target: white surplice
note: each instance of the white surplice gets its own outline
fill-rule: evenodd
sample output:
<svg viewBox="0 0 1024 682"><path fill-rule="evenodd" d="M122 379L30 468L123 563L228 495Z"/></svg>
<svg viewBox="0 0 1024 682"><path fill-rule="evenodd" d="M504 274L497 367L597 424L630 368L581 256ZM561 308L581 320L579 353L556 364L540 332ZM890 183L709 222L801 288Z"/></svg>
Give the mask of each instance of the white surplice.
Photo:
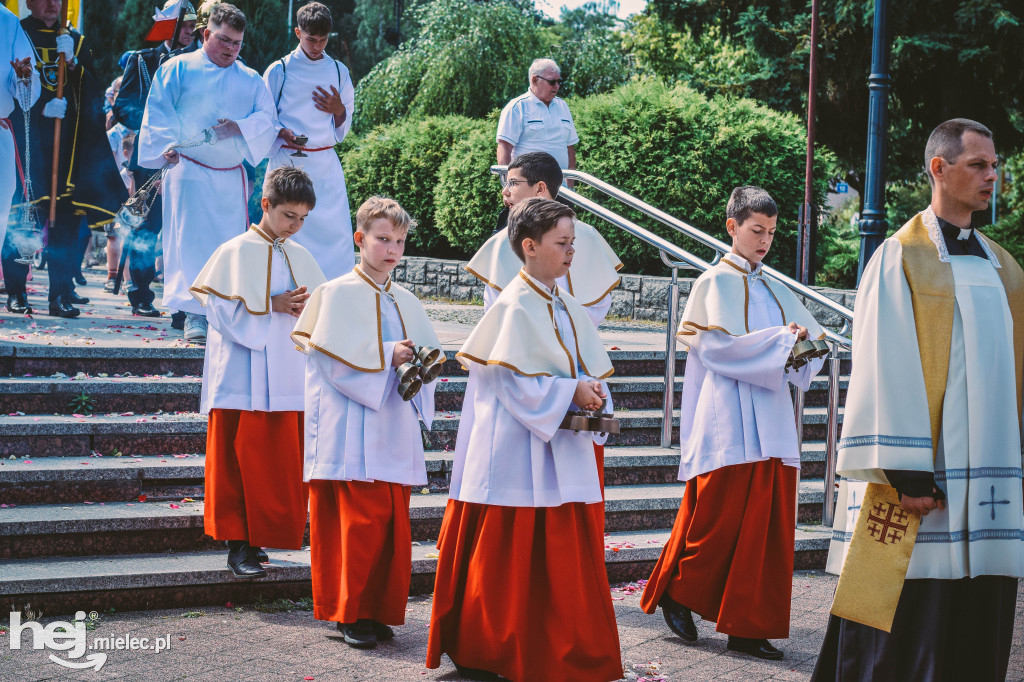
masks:
<svg viewBox="0 0 1024 682"><path fill-rule="evenodd" d="M293 166L303 168L313 178L317 204L306 218L303 228L293 239L312 252L329 280L351 272L354 265L352 226L344 174L338 155L333 148L335 144L342 142L351 126L354 114L354 89L347 67L327 55L319 60L310 60L299 46L292 53L272 64L265 72L264 79L276 105L276 131L285 128L308 137L307 148L325 150L306 152L307 158L293 156L296 150L283 148L281 139L275 141L270 157L268 172L280 166ZM347 115L341 126L335 127L332 114L316 109L312 96L318 85L330 94L332 85L337 89Z"/></svg>
<svg viewBox="0 0 1024 682"><path fill-rule="evenodd" d="M853 354L853 365L836 470L842 476L827 570L837 574L841 571L867 481L888 484L884 469L933 472L936 483L947 495L947 509L933 511L923 517L906 578L956 579L986 575L1024 577L1024 501L1022 497L1022 458L1016 396L1012 317L994 261L972 256L949 256L955 287L955 305L939 445L933 457L930 419L910 288L904 272L903 248L898 238L888 238L866 267L857 300ZM923 219L937 245L943 240L933 214Z"/></svg>
<svg viewBox="0 0 1024 682"><path fill-rule="evenodd" d="M7 45L0 60L0 118L23 115L19 100L21 87L10 62L30 57L34 63L34 52L33 47L15 15L0 5L0 45ZM12 130L0 128L0 245L4 239L13 198L17 185L16 148L24 160L24 139L18 140L16 146ZM35 103L41 92L39 72L33 67L27 90L29 108Z"/></svg>
<svg viewBox="0 0 1024 682"><path fill-rule="evenodd" d="M784 368L797 339L784 324L783 312L762 278L760 265L751 273L749 263L740 256L730 253L722 256L747 272L749 297L747 316L750 333L737 336L715 330L704 331L690 349L687 357L680 411L681 460L678 479L685 481L726 466L777 458L786 466L800 467L800 453L789 383L805 391L825 361L818 359L787 373Z"/></svg>
<svg viewBox="0 0 1024 682"><path fill-rule="evenodd" d="M380 295L380 327L387 367L383 371L369 372L354 369L314 349L310 348L305 371L306 410L305 417L305 457L304 480L383 481L408 485L425 485L427 480L419 416L429 430L433 419L435 383L425 385L411 401L403 401L397 391L398 377L391 365L395 344L404 339L402 320L397 307L389 295ZM375 330L363 330L376 340Z"/></svg>
<svg viewBox="0 0 1024 682"><path fill-rule="evenodd" d="M255 166L267 155L275 138L274 107L270 94L258 73L237 62L226 68L213 64L202 49L166 61L154 74L138 140L139 164L148 168L160 168L165 164L161 154L170 146L191 140L224 118L236 121L242 135L213 143L178 149L183 158L164 175L162 192L163 218L162 238L165 276L163 302L170 309L202 314L202 308L189 292L189 287L218 246L249 228L247 207L249 193L243 161Z"/></svg>
<svg viewBox="0 0 1024 682"><path fill-rule="evenodd" d="M302 411L304 407L303 375L305 356L297 350L290 337L297 318L286 313L250 314L241 300L228 300L209 294L205 310L209 326L204 362L201 409L204 414L215 408L257 411ZM295 288L286 259L279 251L273 250L270 271L270 295L274 296Z"/></svg>
<svg viewBox="0 0 1024 682"><path fill-rule="evenodd" d="M604 444L608 435L558 429L569 409L578 410L572 401L579 380L588 378L577 364L578 379L549 376L525 376L498 364L471 364L459 427L449 494L451 499L500 506L553 507L572 502L596 503L602 499L593 443ZM573 325L564 307L556 304L553 309L558 334L567 350L577 348ZM609 397L607 411L612 412L611 395L606 383L601 384ZM550 292L541 282L530 278L534 285Z"/></svg>

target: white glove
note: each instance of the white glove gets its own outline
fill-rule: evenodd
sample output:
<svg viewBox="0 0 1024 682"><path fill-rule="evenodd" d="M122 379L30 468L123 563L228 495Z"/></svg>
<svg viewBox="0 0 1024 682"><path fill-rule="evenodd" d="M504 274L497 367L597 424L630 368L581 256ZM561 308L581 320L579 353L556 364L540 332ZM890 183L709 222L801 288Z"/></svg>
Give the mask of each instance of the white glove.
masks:
<svg viewBox="0 0 1024 682"><path fill-rule="evenodd" d="M74 58L74 40L71 35L63 34L56 37L56 49L58 53L63 53L66 61L69 65Z"/></svg>
<svg viewBox="0 0 1024 682"><path fill-rule="evenodd" d="M43 116L50 118L64 119L67 107L67 102L65 98L56 99L56 98L49 101L44 107L43 112Z"/></svg>

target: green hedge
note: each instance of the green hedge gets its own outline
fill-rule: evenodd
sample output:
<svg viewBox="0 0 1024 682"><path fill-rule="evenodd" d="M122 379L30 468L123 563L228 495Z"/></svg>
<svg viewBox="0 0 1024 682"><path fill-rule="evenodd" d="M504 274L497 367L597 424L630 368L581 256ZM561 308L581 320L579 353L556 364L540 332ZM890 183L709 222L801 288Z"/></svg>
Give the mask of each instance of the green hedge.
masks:
<svg viewBox="0 0 1024 682"><path fill-rule="evenodd" d="M769 262L786 273L794 271L796 215L803 198L805 135L803 124L791 115L778 113L745 99L708 98L682 85L669 87L657 80L634 81L609 93L569 101L580 136L579 155L581 169L726 241L724 210L731 188L743 184L757 184L770 191L780 207L779 229ZM421 223L410 252L466 258L489 236L501 203L498 184L487 168L494 163L496 116L475 120L455 116L405 121L348 141L342 158L354 207L372 192L395 196ZM584 213L581 218L598 226L625 263L627 272L665 273L656 250ZM630 219L701 255L708 255L677 233L631 211L622 210ZM820 204L834 163L831 153L822 150L817 157L816 195Z"/></svg>

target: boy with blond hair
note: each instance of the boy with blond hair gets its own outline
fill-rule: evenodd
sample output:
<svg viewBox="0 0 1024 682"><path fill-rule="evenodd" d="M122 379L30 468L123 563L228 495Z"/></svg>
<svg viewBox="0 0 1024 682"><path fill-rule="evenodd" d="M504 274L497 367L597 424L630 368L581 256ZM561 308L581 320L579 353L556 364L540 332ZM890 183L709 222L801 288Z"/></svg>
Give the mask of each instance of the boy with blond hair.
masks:
<svg viewBox="0 0 1024 682"><path fill-rule="evenodd" d="M306 355L306 452L304 478L310 485L311 563L315 619L335 621L346 643L356 648L371 648L395 635L389 625L403 625L411 578L410 486L428 483L419 418L429 430L434 412L433 384L426 385L408 402L399 395L396 369L413 360L417 345L441 349L437 335L415 295L391 281L390 274L401 259L413 220L394 199L373 196L358 209L355 238L362 260L352 271L315 289L291 337Z"/></svg>
<svg viewBox="0 0 1024 682"><path fill-rule="evenodd" d="M267 574L260 564L268 559L261 546L298 550L302 545L307 519L307 493L302 478L303 451L302 418L304 395L301 377L303 360L289 337L311 291L325 280L311 253L291 240L316 202L311 178L298 168L281 168L269 174L261 202L264 213L261 223L218 247L189 290L207 312L210 332L204 362L201 411L209 414L206 460L205 532L215 539L228 541L228 566L238 578L258 578Z"/></svg>
<svg viewBox="0 0 1024 682"><path fill-rule="evenodd" d="M570 409L599 410L608 393L602 380L612 373L612 365L583 306L555 283L568 272L574 255L574 212L563 204L547 199L526 199L511 210L508 229L509 245L524 264L518 275L504 288L456 356L470 373L454 457L450 496L438 542L439 557L428 643L427 667L438 668L442 652L448 654L463 676L471 679L554 680L619 680L623 675L616 624L605 566L603 528L592 508L603 503L593 445L599 434L560 428Z"/></svg>

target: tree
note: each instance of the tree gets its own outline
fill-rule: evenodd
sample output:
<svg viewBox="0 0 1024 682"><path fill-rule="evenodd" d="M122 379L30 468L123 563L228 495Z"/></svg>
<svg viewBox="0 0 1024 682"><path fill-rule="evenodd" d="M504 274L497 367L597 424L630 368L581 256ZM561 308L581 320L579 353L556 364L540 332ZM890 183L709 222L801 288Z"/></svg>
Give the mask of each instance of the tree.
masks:
<svg viewBox="0 0 1024 682"><path fill-rule="evenodd" d="M1008 153L1024 148L1024 34L1024 9L1014 0L903 0L889 3L892 38L889 155L889 178L911 180L922 171L924 143L932 127L949 118L968 116L993 128L1000 151ZM781 0L771 3L753 3L749 0L649 0L647 21L654 17L698 43L704 35L721 29L731 48L745 50L753 60L740 66L743 94L783 111L805 115L810 13L810 0ZM822 0L817 139L836 152L851 184L861 190L866 149L868 95L866 85L870 64L874 0ZM690 83L705 92L721 91L712 84Z"/></svg>

